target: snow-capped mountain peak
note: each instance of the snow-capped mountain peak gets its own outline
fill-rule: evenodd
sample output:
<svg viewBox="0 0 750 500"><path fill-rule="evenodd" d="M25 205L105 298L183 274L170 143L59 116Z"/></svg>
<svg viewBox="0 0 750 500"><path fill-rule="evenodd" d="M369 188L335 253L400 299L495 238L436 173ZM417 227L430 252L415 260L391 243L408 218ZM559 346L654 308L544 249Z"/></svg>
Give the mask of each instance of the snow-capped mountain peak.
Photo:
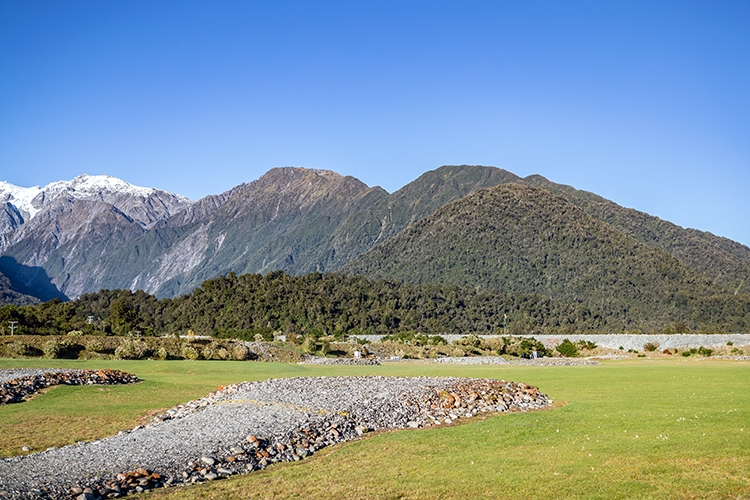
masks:
<svg viewBox="0 0 750 500"><path fill-rule="evenodd" d="M43 190L40 186L35 186L27 188L14 185L6 181L0 181L0 202L8 202L15 206L21 213L26 213L28 218L32 218L39 211L40 207L36 207L32 204L32 200Z"/></svg>
<svg viewBox="0 0 750 500"><path fill-rule="evenodd" d="M93 175L83 174L69 181L59 181L53 182L43 187L36 186L28 188L16 186L7 182L0 182L0 202L9 202L17 208L27 221L33 218L43 207L47 203L62 194L78 199L106 201L112 203L112 198L122 196L122 195L145 199L153 194L162 191L155 188L147 188L133 185L123 180L106 174L100 175ZM193 203L188 198L177 195L173 195L179 202L188 204Z"/></svg>

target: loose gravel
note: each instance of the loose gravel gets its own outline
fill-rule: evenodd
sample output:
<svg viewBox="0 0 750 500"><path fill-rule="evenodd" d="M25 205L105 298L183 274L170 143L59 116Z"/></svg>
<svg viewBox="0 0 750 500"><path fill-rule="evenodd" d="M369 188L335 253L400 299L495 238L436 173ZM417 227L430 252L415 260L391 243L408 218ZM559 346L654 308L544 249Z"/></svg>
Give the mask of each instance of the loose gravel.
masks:
<svg viewBox="0 0 750 500"><path fill-rule="evenodd" d="M314 364L337 365L353 365L374 366L381 365L379 360L372 358L328 358L312 356L306 356L304 360L298 364Z"/></svg>
<svg viewBox="0 0 750 500"><path fill-rule="evenodd" d="M30 455L0 460L0 496L7 498L79 499L112 498L165 486L198 483L264 468L274 462L300 460L329 445L353 439L375 430L428 427L453 423L458 419L486 412L524 411L548 407L553 402L536 388L525 384L487 379L404 377L326 377L277 379L232 385L200 399L178 406L155 418L152 423L99 441L68 446Z"/></svg>

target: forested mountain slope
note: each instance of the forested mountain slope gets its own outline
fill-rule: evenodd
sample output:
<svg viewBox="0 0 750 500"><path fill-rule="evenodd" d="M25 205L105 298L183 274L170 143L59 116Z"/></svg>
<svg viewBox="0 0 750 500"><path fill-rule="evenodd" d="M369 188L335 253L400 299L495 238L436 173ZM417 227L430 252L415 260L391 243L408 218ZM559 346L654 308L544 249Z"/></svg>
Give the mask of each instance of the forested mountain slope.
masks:
<svg viewBox="0 0 750 500"><path fill-rule="evenodd" d="M606 222L646 245L664 250L692 269L704 275L716 283L725 287L728 291L749 293L750 289L750 248L726 238L719 237L707 232L683 228L672 223L634 209L625 208L611 201L589 192L577 190L569 186L554 183L537 174L522 179L524 184L547 189L565 198L580 207L589 214Z"/></svg>
<svg viewBox="0 0 750 500"><path fill-rule="evenodd" d="M694 325L720 321L727 308L738 311L739 317L750 319L747 295L734 296L665 252L645 245L548 190L517 184L505 184L480 191L448 205L409 227L399 234L342 267L343 272L376 278L395 279L416 284L437 283L475 286L481 289L546 295L555 301L580 302L599 314L620 322L623 329L636 324L649 327L671 321L681 321Z"/></svg>

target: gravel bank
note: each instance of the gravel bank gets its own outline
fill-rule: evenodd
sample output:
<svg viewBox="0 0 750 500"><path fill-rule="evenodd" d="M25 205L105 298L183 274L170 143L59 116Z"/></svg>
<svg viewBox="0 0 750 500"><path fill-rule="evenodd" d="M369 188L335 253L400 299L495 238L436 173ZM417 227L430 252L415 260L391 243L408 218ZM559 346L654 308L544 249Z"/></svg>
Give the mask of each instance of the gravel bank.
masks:
<svg viewBox="0 0 750 500"><path fill-rule="evenodd" d="M0 370L0 405L20 402L29 396L44 388L56 385L113 385L135 383L139 381L136 376L116 370L80 370L45 369L41 370Z"/></svg>
<svg viewBox="0 0 750 500"><path fill-rule="evenodd" d="M482 365L493 364L509 364L509 361L499 356L474 356L470 357L449 357L435 358L431 360L436 363L447 364L471 364L473 365L478 364Z"/></svg>
<svg viewBox="0 0 750 500"><path fill-rule="evenodd" d="M273 462L299 460L326 446L358 437L372 430L428 427L444 424L482 412L523 411L547 407L552 400L527 384L484 379L379 377L328 377L277 379L229 386L204 398L181 405L154 419L151 424L95 442L78 444L31 455L0 460L0 494L7 498L81 498L117 497L133 491L144 491L167 485L201 482L264 468Z"/></svg>
<svg viewBox="0 0 750 500"><path fill-rule="evenodd" d="M583 359L557 358L547 358L525 359L522 358L511 360L498 356L477 356L473 357L449 357L437 358L430 360L432 362L446 364L465 364L480 365L499 364L506 365L510 364L515 365L546 366L572 366L595 365L601 365L599 361Z"/></svg>
<svg viewBox="0 0 750 500"><path fill-rule="evenodd" d="M377 359L367 358L326 358L314 356L306 356L304 360L298 364L315 364L338 365L367 365L365 366L382 365Z"/></svg>

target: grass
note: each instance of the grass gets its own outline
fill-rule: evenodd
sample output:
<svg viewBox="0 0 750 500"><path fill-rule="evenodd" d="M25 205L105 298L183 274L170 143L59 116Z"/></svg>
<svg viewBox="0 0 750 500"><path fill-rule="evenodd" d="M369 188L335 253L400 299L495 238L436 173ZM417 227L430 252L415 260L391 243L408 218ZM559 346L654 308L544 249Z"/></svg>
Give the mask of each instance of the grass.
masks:
<svg viewBox="0 0 750 500"><path fill-rule="evenodd" d="M381 434L324 451L300 463L275 465L268 470L201 486L160 491L142 496L146 499L263 498L589 498L750 498L750 364L744 362L679 360L610 362L598 367L449 366L396 364L379 367L306 366L240 362L58 362L39 360L1 360L0 367L29 366L111 367L133 372L145 380L142 384L126 387L60 387L23 404L0 407L0 419L3 423L0 446L4 455L14 454L32 438L36 449L102 436L134 425L153 410L202 395L225 383L282 376L378 374L391 375L451 375L504 378L536 384L557 400L568 404L553 410L497 416L461 426ZM54 425L45 420L55 416Z"/></svg>

